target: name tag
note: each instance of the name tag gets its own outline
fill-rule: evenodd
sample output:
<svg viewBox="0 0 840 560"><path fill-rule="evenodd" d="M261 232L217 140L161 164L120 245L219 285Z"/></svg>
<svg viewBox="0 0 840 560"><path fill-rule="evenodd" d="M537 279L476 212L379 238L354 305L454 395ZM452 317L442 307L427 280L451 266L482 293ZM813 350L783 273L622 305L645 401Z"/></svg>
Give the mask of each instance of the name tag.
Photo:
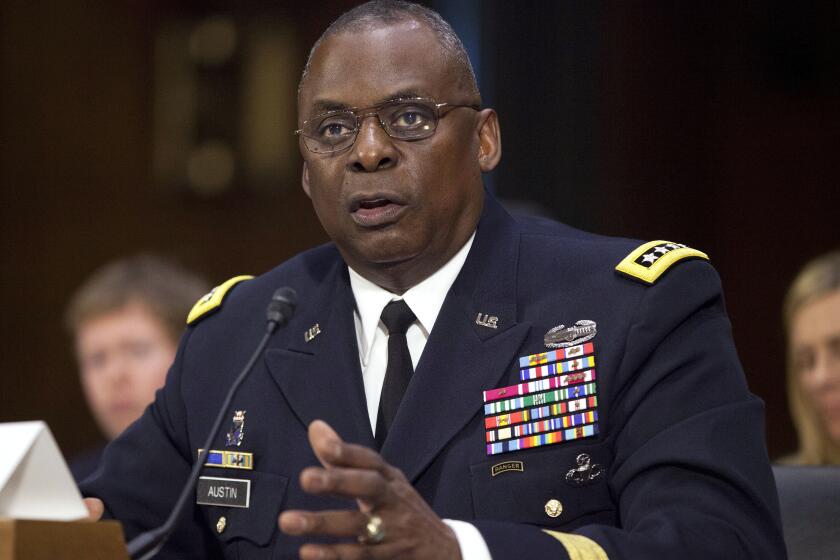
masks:
<svg viewBox="0 0 840 560"><path fill-rule="evenodd" d="M224 506L231 507L248 508L250 501L250 480L212 477L203 476L199 478L196 491L196 503L200 505Z"/></svg>

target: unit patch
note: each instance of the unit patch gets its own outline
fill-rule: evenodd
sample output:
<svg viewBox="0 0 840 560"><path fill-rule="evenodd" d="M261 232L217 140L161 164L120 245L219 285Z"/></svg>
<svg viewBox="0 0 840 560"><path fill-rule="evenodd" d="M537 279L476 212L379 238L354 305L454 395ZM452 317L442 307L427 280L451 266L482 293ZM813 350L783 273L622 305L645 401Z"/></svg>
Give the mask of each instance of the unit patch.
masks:
<svg viewBox="0 0 840 560"><path fill-rule="evenodd" d="M583 344L519 358L521 384L483 391L485 423L485 441L487 455L493 455L598 435L598 403L594 343L588 342Z"/></svg>
<svg viewBox="0 0 840 560"><path fill-rule="evenodd" d="M682 260L695 258L709 260L709 255L681 244L660 240L646 243L634 250L617 265L615 269L619 272L642 281L648 284L652 284L673 265Z"/></svg>
<svg viewBox="0 0 840 560"><path fill-rule="evenodd" d="M513 471L524 472L524 465L522 461L508 461L496 464L491 467L491 476L495 477L500 474Z"/></svg>
<svg viewBox="0 0 840 560"><path fill-rule="evenodd" d="M235 411L232 422L232 425L226 435L226 441L225 443L226 447L237 447L241 445L245 435L245 417L246 411L242 410L240 411Z"/></svg>

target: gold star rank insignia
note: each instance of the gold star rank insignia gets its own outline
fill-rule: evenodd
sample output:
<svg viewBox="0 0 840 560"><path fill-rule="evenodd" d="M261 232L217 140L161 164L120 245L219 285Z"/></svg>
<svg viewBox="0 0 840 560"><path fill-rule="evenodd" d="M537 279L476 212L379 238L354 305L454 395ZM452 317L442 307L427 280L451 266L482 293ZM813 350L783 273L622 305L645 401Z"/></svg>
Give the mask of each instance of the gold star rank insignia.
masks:
<svg viewBox="0 0 840 560"><path fill-rule="evenodd" d="M687 259L700 259L709 260L708 255L700 251L681 244L660 240L644 243L633 251L618 264L615 268L618 272L648 284L654 284L658 278L678 262Z"/></svg>
<svg viewBox="0 0 840 560"><path fill-rule="evenodd" d="M246 275L234 277L215 287L201 298L197 302L190 311L187 320L187 324L191 325L197 322L201 318L220 307L224 299L228 293L234 286L243 281L252 279L254 276Z"/></svg>

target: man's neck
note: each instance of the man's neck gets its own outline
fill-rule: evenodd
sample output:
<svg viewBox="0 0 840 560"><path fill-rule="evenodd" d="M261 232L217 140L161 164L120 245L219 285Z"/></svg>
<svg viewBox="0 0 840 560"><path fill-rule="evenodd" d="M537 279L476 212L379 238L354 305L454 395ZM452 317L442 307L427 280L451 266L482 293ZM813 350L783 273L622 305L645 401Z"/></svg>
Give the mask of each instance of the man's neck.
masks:
<svg viewBox="0 0 840 560"><path fill-rule="evenodd" d="M464 238L451 249L442 255L436 255L434 259L418 257L395 263L372 263L349 259L343 254L345 262L361 276L391 293L400 296L413 287L419 284L437 272L455 257L468 242L473 239L475 227Z"/></svg>

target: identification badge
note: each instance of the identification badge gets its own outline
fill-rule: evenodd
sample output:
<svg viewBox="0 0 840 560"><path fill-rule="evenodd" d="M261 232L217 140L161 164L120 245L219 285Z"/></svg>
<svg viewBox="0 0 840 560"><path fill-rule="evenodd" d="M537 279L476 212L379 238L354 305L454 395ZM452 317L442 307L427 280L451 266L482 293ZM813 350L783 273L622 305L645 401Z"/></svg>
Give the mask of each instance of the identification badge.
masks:
<svg viewBox="0 0 840 560"><path fill-rule="evenodd" d="M248 508L250 503L250 487L251 481L246 479L235 479L203 476L199 478L196 491L196 503L200 505L222 506L231 507Z"/></svg>

